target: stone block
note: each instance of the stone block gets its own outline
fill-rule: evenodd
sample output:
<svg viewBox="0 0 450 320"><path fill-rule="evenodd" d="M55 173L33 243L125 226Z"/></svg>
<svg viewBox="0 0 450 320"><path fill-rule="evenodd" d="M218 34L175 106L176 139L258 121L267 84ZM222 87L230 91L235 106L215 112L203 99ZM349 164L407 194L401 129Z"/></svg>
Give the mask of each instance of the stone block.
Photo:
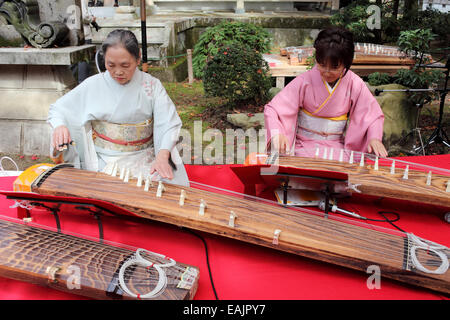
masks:
<svg viewBox="0 0 450 320"><path fill-rule="evenodd" d="M0 115L0 119L41 120L47 119L48 112L50 104L55 102L61 95L56 92L44 92L36 90L34 91L14 90L2 92Z"/></svg>
<svg viewBox="0 0 450 320"><path fill-rule="evenodd" d="M70 69L64 66L7 65L0 68L0 90L2 98L0 102L0 119L35 120L47 120L49 106L65 93L76 85L75 80L72 75Z"/></svg>
<svg viewBox="0 0 450 320"><path fill-rule="evenodd" d="M385 117L384 126L383 141L387 149L389 148L413 129L415 128L418 113L418 109L408 101L408 95L404 92L385 92L375 97L380 105ZM406 89L406 87L396 84L388 84L369 88L373 93L375 89L383 90L381 89Z"/></svg>
<svg viewBox="0 0 450 320"><path fill-rule="evenodd" d="M24 85L24 79L26 67L25 65L1 65L0 70L0 90L2 91L5 89L23 89Z"/></svg>
<svg viewBox="0 0 450 320"><path fill-rule="evenodd" d="M53 70L47 66L37 65L30 65L26 67L27 73L25 78L24 87L26 89L45 89L54 90L58 89L58 86L55 80L56 80L53 73Z"/></svg>
<svg viewBox="0 0 450 320"><path fill-rule="evenodd" d="M188 77L187 70L187 58L181 58L175 65L171 65L167 68L161 67L149 67L148 73L157 78L163 82L179 82L183 81Z"/></svg>
<svg viewBox="0 0 450 320"><path fill-rule="evenodd" d="M114 30L119 28L122 29L128 29L134 33L139 43L143 42L142 41L141 24L140 20L134 19L135 20L125 19L115 19L121 15L117 15L113 17L115 18L108 19L105 18L98 22L101 28L98 32L94 31L92 34L92 43L97 44L101 44L106 38L109 33ZM147 22L146 34L147 40L147 44L162 44L167 42L166 37L167 39L165 24Z"/></svg>
<svg viewBox="0 0 450 320"><path fill-rule="evenodd" d="M0 118L0 150L2 153L6 153L19 154L21 150L20 145L22 128L22 124L20 121L2 120Z"/></svg>
<svg viewBox="0 0 450 320"><path fill-rule="evenodd" d="M235 114L228 114L227 117L227 121L238 127L245 129L253 128L257 129L264 128L265 126L264 114L262 113L258 113L251 116L247 114L242 113L239 113Z"/></svg>
<svg viewBox="0 0 450 320"><path fill-rule="evenodd" d="M23 127L23 155L32 155L34 154L39 155L48 155L50 148L51 128L49 124L44 121L31 121L29 122L24 122Z"/></svg>
<svg viewBox="0 0 450 320"><path fill-rule="evenodd" d="M13 64L20 65L62 65L69 66L77 62L89 59L94 55L95 45L84 45L82 46L75 46L56 48L0 48L0 64L9 65Z"/></svg>

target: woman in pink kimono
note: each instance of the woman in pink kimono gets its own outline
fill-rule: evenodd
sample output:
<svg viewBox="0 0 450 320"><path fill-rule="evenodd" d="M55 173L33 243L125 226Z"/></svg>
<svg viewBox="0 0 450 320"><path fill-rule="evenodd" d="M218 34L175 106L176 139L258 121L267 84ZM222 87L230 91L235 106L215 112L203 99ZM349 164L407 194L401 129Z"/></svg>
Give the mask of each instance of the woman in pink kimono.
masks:
<svg viewBox="0 0 450 320"><path fill-rule="evenodd" d="M298 156L312 156L320 149L336 151L342 149L373 153L378 156L386 157L387 153L382 141L384 116L378 103L361 78L349 70L353 60L354 52L353 34L345 29L333 27L319 32L314 44L316 52L316 65L310 70L300 75L293 80L266 105L264 110L268 147L283 154L294 154Z"/></svg>

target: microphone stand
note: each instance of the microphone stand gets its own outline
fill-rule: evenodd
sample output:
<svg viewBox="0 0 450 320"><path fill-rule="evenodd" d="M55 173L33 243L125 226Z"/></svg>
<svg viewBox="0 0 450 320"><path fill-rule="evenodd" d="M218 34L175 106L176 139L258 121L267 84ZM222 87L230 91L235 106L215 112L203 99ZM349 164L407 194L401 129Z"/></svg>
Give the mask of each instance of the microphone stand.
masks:
<svg viewBox="0 0 450 320"><path fill-rule="evenodd" d="M448 55L446 66L440 65L436 65L430 64L424 65L422 64L416 65L420 67L433 68L444 68L447 70L444 72L445 76L445 80L443 89L385 89L381 90L379 89L375 89L375 95L378 96L382 92L418 92L435 91L440 92L439 121L436 128L425 143L420 147L413 149L417 152L421 151L424 155L425 148L434 143L441 143L450 149L450 142L448 137L443 129L442 123L443 119L445 100L447 93L450 89L447 88L449 78L450 64L450 55Z"/></svg>
<svg viewBox="0 0 450 320"><path fill-rule="evenodd" d="M144 0L140 0L140 11L141 27L141 31L142 39L141 37L142 45L142 69L143 73L148 71L147 50L147 44L146 23L146 1Z"/></svg>
<svg viewBox="0 0 450 320"><path fill-rule="evenodd" d="M449 90L447 87L449 78L450 62L450 55L444 68L448 69L444 72L445 76L446 74L444 87L440 92L440 98L439 117L438 124L436 128L431 135L428 140L425 144L423 148L427 147L433 143L440 143L444 144L448 148L450 148L450 144L449 139L442 127L443 116L446 96Z"/></svg>

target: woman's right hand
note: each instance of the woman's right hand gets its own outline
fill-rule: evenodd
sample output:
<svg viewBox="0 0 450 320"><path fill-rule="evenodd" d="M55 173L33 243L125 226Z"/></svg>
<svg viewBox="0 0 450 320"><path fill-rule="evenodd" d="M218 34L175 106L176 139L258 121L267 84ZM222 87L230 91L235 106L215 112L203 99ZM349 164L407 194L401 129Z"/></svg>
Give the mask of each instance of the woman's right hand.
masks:
<svg viewBox="0 0 450 320"><path fill-rule="evenodd" d="M273 136L271 140L271 145L272 151L276 151L280 154L289 154L290 152L289 140L286 136L282 134L278 134L278 135Z"/></svg>
<svg viewBox="0 0 450 320"><path fill-rule="evenodd" d="M53 130L52 138L53 144L52 142L52 146L55 150L62 151L63 149L63 144L68 144L72 141L71 138L70 133L67 127L63 125L60 125Z"/></svg>

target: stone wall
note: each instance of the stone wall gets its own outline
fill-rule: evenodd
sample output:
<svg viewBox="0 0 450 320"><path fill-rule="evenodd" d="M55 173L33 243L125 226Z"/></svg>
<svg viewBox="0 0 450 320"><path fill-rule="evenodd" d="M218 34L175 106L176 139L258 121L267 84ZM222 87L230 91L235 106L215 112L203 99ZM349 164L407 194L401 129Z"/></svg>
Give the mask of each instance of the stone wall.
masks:
<svg viewBox="0 0 450 320"><path fill-rule="evenodd" d="M71 71L70 66L81 60L92 59L94 46L90 45L47 49L29 48L0 48L0 151L28 155L36 154L45 155L49 153L50 128L46 121L50 105L77 85Z"/></svg>
<svg viewBox="0 0 450 320"><path fill-rule="evenodd" d="M404 92L385 92L375 97L379 103L383 111L385 117L384 126L383 142L388 150L394 147L397 142L415 128L418 114L418 108L411 104L408 100L408 95ZM406 89L406 87L396 84L390 84L374 87L369 87L369 88L373 94L376 88L380 90L385 89L391 90L396 89Z"/></svg>
<svg viewBox="0 0 450 320"><path fill-rule="evenodd" d="M49 106L76 85L73 78L65 66L21 65L0 65L0 93L1 97L0 106L0 150L3 152L28 155L37 154L49 154L50 128L46 122Z"/></svg>

